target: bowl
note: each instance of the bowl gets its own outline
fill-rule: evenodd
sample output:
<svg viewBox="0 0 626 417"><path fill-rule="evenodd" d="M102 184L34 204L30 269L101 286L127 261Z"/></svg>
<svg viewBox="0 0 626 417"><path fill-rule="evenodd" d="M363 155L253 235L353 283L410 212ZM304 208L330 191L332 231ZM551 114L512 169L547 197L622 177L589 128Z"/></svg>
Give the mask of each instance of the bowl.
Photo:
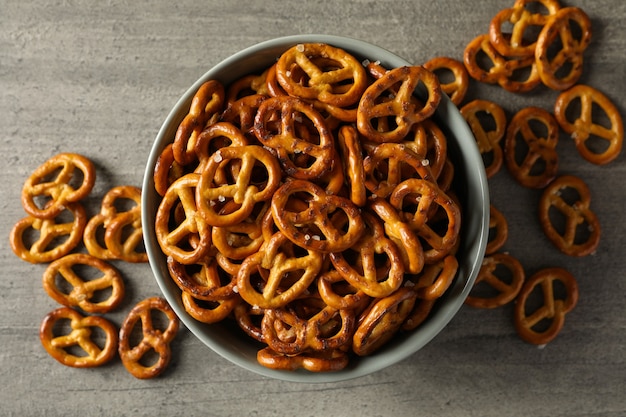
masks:
<svg viewBox="0 0 626 417"><path fill-rule="evenodd" d="M449 154L455 165L455 189L462 206L461 241L457 255L459 264L456 278L445 294L439 299L427 320L410 334L395 338L383 348L369 356L352 359L349 365L342 370L333 372L285 371L266 368L258 363L256 357L258 346L235 325L227 321L209 325L196 321L186 312L181 300L181 291L169 276L165 255L161 251L155 233L155 215L161 198L154 189L153 172L158 157L165 146L173 141L177 127L188 112L194 94L205 81L215 79L227 84L244 76L269 67L285 50L300 43L319 42L342 48L361 60L379 61L386 69L412 64L384 49L360 40L328 35L297 35L273 39L255 45L238 52L214 66L192 85L178 101L168 115L158 133L149 155L143 180L142 205L142 220L145 245L151 268L162 293L187 328L200 340L218 354L232 363L263 376L286 381L316 383L341 381L371 374L397 363L416 353L444 329L463 304L474 282L483 259L489 228L489 196L484 166L473 135L457 108L447 97L443 97L433 117L447 135Z"/></svg>

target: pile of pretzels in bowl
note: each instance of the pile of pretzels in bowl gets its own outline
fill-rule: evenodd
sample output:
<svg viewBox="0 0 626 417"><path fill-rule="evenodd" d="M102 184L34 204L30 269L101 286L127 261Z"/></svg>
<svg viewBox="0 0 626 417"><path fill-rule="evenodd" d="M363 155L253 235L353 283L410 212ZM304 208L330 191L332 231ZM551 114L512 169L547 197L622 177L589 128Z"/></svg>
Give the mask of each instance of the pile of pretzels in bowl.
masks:
<svg viewBox="0 0 626 417"><path fill-rule="evenodd" d="M422 66L415 66L382 49L361 41L333 36L313 35L280 38L251 47L220 63L199 80L176 105L160 131L149 158L143 188L143 227L150 263L162 291L185 325L201 340L227 359L255 372L282 379L306 381L332 381L364 375L386 367L417 351L441 330L464 302L482 260L488 232L488 208L485 172L475 140L455 105L443 94L437 76Z"/></svg>

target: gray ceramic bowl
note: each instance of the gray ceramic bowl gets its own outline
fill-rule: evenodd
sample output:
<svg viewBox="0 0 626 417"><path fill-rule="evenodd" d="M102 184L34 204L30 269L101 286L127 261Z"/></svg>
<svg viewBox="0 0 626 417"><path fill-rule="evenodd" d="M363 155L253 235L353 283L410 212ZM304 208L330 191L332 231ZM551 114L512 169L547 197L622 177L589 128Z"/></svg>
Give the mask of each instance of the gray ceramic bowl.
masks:
<svg viewBox="0 0 626 417"><path fill-rule="evenodd" d="M368 357L353 359L347 368L338 372L322 373L279 371L266 368L258 364L256 358L258 346L230 321L211 325L200 323L187 314L182 304L179 289L169 276L165 257L161 251L155 235L154 221L160 198L154 190L153 171L157 159L163 148L172 141L179 124L187 113L193 96L202 83L210 79L215 79L227 84L243 76L268 67L288 48L299 43L316 42L326 43L346 50L361 60L380 61L383 66L389 68L410 65L407 61L381 48L362 41L342 37L323 35L299 35L279 38L260 43L239 52L221 62L207 72L189 88L172 109L159 131L149 156L143 181L142 218L145 243L153 273L163 294L188 329L212 350L233 363L258 374L282 380L305 382L329 382L345 380L373 373L396 363L414 354L435 337L450 321L462 305L471 288L481 264L488 236L489 204L487 182L482 160L471 132L455 105L444 97L435 115L440 127L447 133L449 153L456 166L455 187L463 207L462 240L458 254L459 264L458 274L449 290L442 296L426 322L410 335L396 339L378 352Z"/></svg>

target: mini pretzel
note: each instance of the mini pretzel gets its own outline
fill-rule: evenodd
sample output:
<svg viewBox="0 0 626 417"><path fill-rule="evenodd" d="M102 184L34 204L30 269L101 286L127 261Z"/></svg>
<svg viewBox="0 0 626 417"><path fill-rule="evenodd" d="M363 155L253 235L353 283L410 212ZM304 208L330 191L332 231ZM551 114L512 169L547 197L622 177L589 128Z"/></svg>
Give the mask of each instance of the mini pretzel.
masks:
<svg viewBox="0 0 626 417"><path fill-rule="evenodd" d="M78 307L88 313L106 313L114 309L122 302L124 295L124 283L120 274L113 266L91 255L77 253L70 254L51 263L43 274L43 288L54 300L67 307ZM85 279L80 275L89 275L81 270L88 266L90 271L96 271L100 274L93 278ZM96 292L108 290L108 298L101 300L95 298ZM60 278L71 286L71 290L65 291L56 278Z"/></svg>
<svg viewBox="0 0 626 417"><path fill-rule="evenodd" d="M261 206L258 213L253 213L246 219L238 223L228 226L212 227L212 243L219 252L231 259L237 260L241 260L258 251L264 240L261 221L270 209L269 201ZM222 208L223 213L228 213L236 210L237 204L231 201Z"/></svg>
<svg viewBox="0 0 626 417"><path fill-rule="evenodd" d="M590 208L591 198L589 188L580 178L570 175L564 175L554 180L544 191L540 199L539 218L544 232L548 238L559 250L568 255L579 257L589 255L595 251L600 241L601 231L599 222L595 214ZM562 228L554 224L550 213L553 208L559 212L566 220ZM573 191L577 194L575 202L570 203L566 197L567 191ZM582 237L579 229L585 226Z"/></svg>
<svg viewBox="0 0 626 417"><path fill-rule="evenodd" d="M160 246L163 253L182 263L191 264L198 262L207 254L211 246L211 229L198 212L195 197L195 190L200 178L200 174L187 174L172 184L163 198L157 210L155 222L155 233ZM185 217L176 222L176 226L172 229L171 222L174 217L174 211L180 206L179 212ZM193 240L195 244L191 244Z"/></svg>
<svg viewBox="0 0 626 417"><path fill-rule="evenodd" d="M246 146L231 146L219 149L208 160L198 182L196 190L196 201L198 210L206 223L212 226L230 226L243 220L249 216L257 203L269 200L280 185L281 177L279 164L275 157L266 149L257 145L248 145ZM240 163L234 179L226 184L218 184L214 183L215 173L226 165L232 163ZM236 210L227 212L221 211L223 204L232 201L239 206Z"/></svg>
<svg viewBox="0 0 626 417"><path fill-rule="evenodd" d="M614 160L621 152L624 134L623 122L619 111L610 99L598 90L586 85L579 84L560 94L556 100L554 112L555 117L562 129L571 136L575 143L578 151L589 162L600 165L606 164ZM608 128L594 121L594 110L596 106L604 112L611 124ZM594 138L608 141L605 151L598 152L586 142ZM572 122L569 116L570 106L577 101L580 102L580 112Z"/></svg>
<svg viewBox="0 0 626 417"><path fill-rule="evenodd" d="M423 64L424 68L434 73L438 76L442 91L447 94L455 105L459 106L465 96L469 86L469 75L463 63L455 59L441 56L433 58ZM452 74L453 78L451 81L444 83L443 81L447 73Z"/></svg>
<svg viewBox="0 0 626 417"><path fill-rule="evenodd" d="M22 189L21 200L23 207L28 214L36 218L49 219L53 218L62 212L67 204L77 202L87 196L94 186L96 173L92 162L86 157L72 153L61 153L50 158L37 168L25 182ZM80 184L76 187L73 183L78 176L74 173L78 170L82 175ZM41 208L38 204L39 199L45 200Z"/></svg>
<svg viewBox="0 0 626 417"><path fill-rule="evenodd" d="M200 166L196 172L201 172L204 163L218 150L226 146L246 146L248 142L241 130L231 123L225 122L216 122L207 127L201 132L196 141L195 148L195 152L200 162Z"/></svg>
<svg viewBox="0 0 626 417"><path fill-rule="evenodd" d="M73 250L81 241L87 220L86 212L81 203L70 203L65 205L65 210L54 218L48 219L42 219L30 216L21 219L13 226L10 236L10 244L15 254L25 261L32 263L45 263L61 258ZM31 230L39 233L34 243L27 240ZM74 217L71 221L63 222L65 212L69 213ZM61 223L57 224L57 218Z"/></svg>
<svg viewBox="0 0 626 417"><path fill-rule="evenodd" d="M543 83L550 88L557 90L564 90L574 85L582 75L583 67L583 52L589 45L591 41L591 21L582 9L575 7L566 7L561 9L549 19L538 38L535 53L537 69ZM580 29L581 35L579 39L575 39L571 28L570 21L574 22ZM558 45L561 49L555 54L553 45ZM563 67L568 69L567 74L559 74Z"/></svg>
<svg viewBox="0 0 626 417"><path fill-rule="evenodd" d="M427 265L416 278L414 287L418 298L425 300L435 300L442 296L449 287L456 276L458 268L458 259L453 255L449 255L437 262Z"/></svg>
<svg viewBox="0 0 626 417"><path fill-rule="evenodd" d="M237 127L246 137L254 137L254 120L257 112L262 102L268 98L266 95L257 94L243 97L236 101L229 104L220 116L220 121L230 123Z"/></svg>
<svg viewBox="0 0 626 417"><path fill-rule="evenodd" d="M320 352L313 351L304 353L299 355L289 355L277 353L267 346L257 352L257 359L260 364L268 368L282 370L294 371L298 369L302 369L313 372L327 372L338 371L345 368L348 364L349 358L347 354L340 350L335 350Z"/></svg>
<svg viewBox="0 0 626 417"><path fill-rule="evenodd" d="M331 162L334 157L333 137L322 116L310 105L299 99L291 97L276 97L265 100L260 106L255 119L254 131L256 136L261 143L273 149L286 173L295 178L308 180L318 178L331 169ZM306 158L306 164L299 164L296 158ZM279 120L278 124L272 122L276 116ZM310 131L306 123L311 125ZM311 134L311 139L305 136Z"/></svg>
<svg viewBox="0 0 626 417"><path fill-rule="evenodd" d="M464 51L464 62L470 76L474 79L478 81L490 84L497 84L507 91L517 93L529 92L541 83L541 79L536 65L534 56L509 58L505 57L498 52L491 42L488 34L483 34L478 36L467 45ZM483 63L482 57L489 61L487 63Z"/></svg>
<svg viewBox="0 0 626 417"><path fill-rule="evenodd" d="M245 302L240 302L233 308L233 314L238 325L248 336L259 342L265 343L261 327L261 323L264 313L264 309L262 309L257 306L252 306Z"/></svg>
<svg viewBox="0 0 626 417"><path fill-rule="evenodd" d="M170 362L171 356L170 344L176 335L179 325L179 319L166 301L159 297L151 297L137 303L131 310L124 320L120 329L118 351L123 364L130 374L140 379L146 379L154 377L162 373ZM157 311L165 315L168 321L166 328L162 330L154 326L152 315L152 311ZM154 364L148 365L141 364L142 359L146 353L152 350L157 353L158 359ZM143 336L138 344L131 346L131 336L135 327L139 322Z"/></svg>
<svg viewBox="0 0 626 417"><path fill-rule="evenodd" d="M318 276L318 290L321 297L326 304L336 309L346 309L355 310L366 302L371 299L362 290L358 289L345 280L342 274L336 270L330 270Z"/></svg>
<svg viewBox="0 0 626 417"><path fill-rule="evenodd" d="M223 320L231 314L235 307L240 301L239 296L234 296L210 301L197 299L194 295L183 291L181 295L182 302L186 312L193 318L200 322L210 324L219 322Z"/></svg>
<svg viewBox="0 0 626 417"><path fill-rule="evenodd" d="M168 188L174 181L182 176L186 173L183 167L179 163L175 161L173 151L173 144L169 143L162 151L155 164L153 176L156 191L161 197L164 196Z"/></svg>
<svg viewBox="0 0 626 417"><path fill-rule="evenodd" d="M526 187L539 189L544 187L556 177L558 168L558 156L556 149L560 131L558 123L550 113L538 107L527 107L516 113L511 120L507 129L504 147L504 154L507 167L514 178L522 185ZM522 139L528 151L520 157L517 143L518 139ZM545 130L545 136L540 136L540 132L534 128L534 124L540 124Z"/></svg>
<svg viewBox="0 0 626 417"><path fill-rule="evenodd" d="M260 74L251 74L242 77L228 85L225 96L227 105L229 105L245 97L248 97L252 95L262 95L267 94L266 81L267 70Z"/></svg>
<svg viewBox="0 0 626 417"><path fill-rule="evenodd" d="M239 293L244 300L250 304L263 308L277 308L282 307L302 294L309 286L317 276L322 267L322 254L313 250L308 250L300 256L290 248L291 242L286 236L279 232L271 237L256 254L247 257L241 265L237 277L237 285ZM253 279L262 271L267 272L259 292L254 285Z"/></svg>
<svg viewBox="0 0 626 417"><path fill-rule="evenodd" d="M490 309L502 306L514 300L517 296L525 280L525 274L522 264L514 257L505 253L495 253L484 258L483 262L478 274L471 293L465 300L465 304L477 308ZM489 288L488 292L485 287Z"/></svg>
<svg viewBox="0 0 626 417"><path fill-rule="evenodd" d="M366 73L360 62L342 49L319 43L297 44L283 53L276 64L276 78L288 94L307 99L316 99L322 102L344 107L358 102L367 84ZM293 63L306 74L306 82L301 82L292 78L291 74L298 72L293 67ZM325 58L322 62L327 65L318 66L314 58Z"/></svg>
<svg viewBox="0 0 626 417"><path fill-rule="evenodd" d="M415 329L425 322L429 316L437 300L430 300L417 298L414 305L413 309L405 319L401 327L401 330L406 331L410 331Z"/></svg>
<svg viewBox="0 0 626 417"><path fill-rule="evenodd" d="M516 330L520 337L531 344L544 345L553 340L558 334L564 325L565 315L574 308L578 300L578 286L574 277L567 271L561 268L547 268L536 273L525 282L516 300L514 312L514 321ZM529 312L527 305L531 295L537 287L541 288L543 303L538 309ZM565 294L563 298L554 293L555 282L560 282L565 289ZM549 321L549 326L544 329L536 327L538 323Z"/></svg>
<svg viewBox="0 0 626 417"><path fill-rule="evenodd" d="M272 199L271 212L277 227L292 241L301 247L327 253L342 251L352 246L360 237L365 229L365 225L358 208L348 199L338 196L328 194L321 188L310 182L299 180L294 180L285 183L276 191ZM297 212L289 210L289 201L296 195L300 193L306 195L307 209ZM346 228L340 228L332 223L332 219L336 216L344 216L347 220Z"/></svg>
<svg viewBox="0 0 626 417"><path fill-rule="evenodd" d="M528 34L534 29L540 30L560 8L560 3L556 0L516 0L513 7L504 9L499 12L492 18L489 28L489 38L495 49L504 56L509 57L521 57L534 56L536 45L536 38L529 39ZM546 9L547 13L534 13L525 6L533 3L538 3ZM502 30L507 24L512 25L510 33L505 34Z"/></svg>
<svg viewBox="0 0 626 417"><path fill-rule="evenodd" d="M230 275L222 269L218 262L214 259L206 262L192 265L185 265L169 257L167 261L168 270L170 275L173 280L182 291L188 293L195 299L209 301L216 301L228 298L232 298L235 293L236 275Z"/></svg>
<svg viewBox="0 0 626 417"><path fill-rule="evenodd" d="M431 116L437 108L441 98L441 89L437 77L431 72L420 66L406 66L393 69L387 72L368 87L360 100L357 112L357 125L359 132L370 140L378 143L387 142L398 142L406 136L413 125ZM423 104L417 101L414 95L415 88L422 83L426 89L427 97ZM394 121L385 127L388 118ZM392 98L387 97L391 92Z"/></svg>
<svg viewBox="0 0 626 417"><path fill-rule="evenodd" d="M416 301L416 295L413 289L406 287L402 287L395 292L387 297L375 300L363 317L354 333L352 350L358 355L363 356L370 355L377 350L393 337L401 327L403 323L412 311Z"/></svg>
<svg viewBox="0 0 626 417"><path fill-rule="evenodd" d="M498 172L502 166L503 158L502 148L500 142L506 132L507 119L503 109L497 103L487 100L477 99L467 104L460 109L462 115L469 125L475 137L480 152L483 157L487 177L490 178ZM494 126L492 130L486 130L490 124L484 118L490 118Z"/></svg>
<svg viewBox="0 0 626 417"><path fill-rule="evenodd" d="M365 175L363 161L363 154L357 129L353 126L342 126L339 131L337 136L337 140L342 158L345 161L343 165L345 172L345 177L349 185L350 199L354 204L360 207L365 205L367 197L367 190L365 184Z"/></svg>
<svg viewBox="0 0 626 417"><path fill-rule="evenodd" d="M178 127L173 144L173 154L176 162L182 165L187 165L196 160L196 155L194 150L197 137L206 126L211 118L216 117L222 109L225 99L225 93L223 85L219 82L215 80L209 80L200 86L194 96L190 105L190 110Z"/></svg>
<svg viewBox="0 0 626 417"><path fill-rule="evenodd" d="M61 307L46 315L40 327L39 335L42 344L46 351L55 359L64 365L79 368L97 367L106 363L115 356L118 339L117 329L112 323L100 316L84 316L69 307ZM56 334L57 323L68 320L71 330L68 334L60 335ZM104 334L106 339L103 346L91 336L93 328L99 328ZM76 355L71 351L77 347L85 352L86 356Z"/></svg>
<svg viewBox="0 0 626 417"><path fill-rule="evenodd" d="M493 254L502 248L508 238L508 223L503 213L492 204L490 206L490 214L489 227L490 231L489 236L489 240L486 246L485 254L489 255Z"/></svg>
<svg viewBox="0 0 626 417"><path fill-rule="evenodd" d="M408 136L400 143L408 147L418 155L422 160L422 165L428 166L434 178L438 180L442 173L448 160L447 149L447 138L443 132L432 119L427 119L422 122L415 125L411 133L415 133Z"/></svg>

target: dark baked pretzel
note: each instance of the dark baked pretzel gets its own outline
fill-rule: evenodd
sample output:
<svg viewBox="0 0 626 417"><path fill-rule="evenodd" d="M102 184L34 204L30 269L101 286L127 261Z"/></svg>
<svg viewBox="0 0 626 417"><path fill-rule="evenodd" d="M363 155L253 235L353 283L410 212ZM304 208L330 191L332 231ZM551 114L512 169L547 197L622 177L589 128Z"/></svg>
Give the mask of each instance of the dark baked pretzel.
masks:
<svg viewBox="0 0 626 417"><path fill-rule="evenodd" d="M276 191L272 199L271 210L275 223L282 232L293 242L301 247L327 253L332 252L340 252L352 246L360 237L365 229L365 225L358 208L349 200L339 196L327 194L322 188L310 182L299 180L294 180L285 183ZM290 200L300 194L304 195L307 206L303 211L290 211L289 206ZM333 219L337 216L347 221L345 227L333 224Z"/></svg>
<svg viewBox="0 0 626 417"><path fill-rule="evenodd" d="M541 79L535 63L535 56L509 58L505 57L498 52L490 41L488 33L478 36L469 43L464 50L464 62L470 76L474 79L478 81L490 84L497 84L507 91L517 93L529 92L541 83ZM487 63L483 62L484 57Z"/></svg>
<svg viewBox="0 0 626 417"><path fill-rule="evenodd" d="M543 28L544 26L560 8L560 3L556 0L516 0L513 7L504 9L499 12L492 18L489 28L489 38L495 49L504 56L509 57L521 57L534 56L537 38L529 35ZM545 13L531 11L529 6L533 6L533 3L537 3L545 9ZM504 33L503 29L510 25L510 33Z"/></svg>
<svg viewBox="0 0 626 417"><path fill-rule="evenodd" d="M255 94L240 98L236 101L229 104L220 116L220 121L230 123L237 127L246 137L254 138L254 119L259 108L262 102L266 100L268 95Z"/></svg>
<svg viewBox="0 0 626 417"><path fill-rule="evenodd" d="M225 98L227 106L245 97L248 97L254 95L267 95L266 79L267 75L267 69L260 74L251 74L242 77L229 84L226 90Z"/></svg>
<svg viewBox="0 0 626 417"><path fill-rule="evenodd" d="M508 239L508 223L504 214L492 204L490 205L489 234L489 240L487 243L485 253L487 255L493 254L502 248Z"/></svg>
<svg viewBox="0 0 626 417"><path fill-rule="evenodd" d="M544 345L552 341L558 334L564 325L565 315L574 308L578 300L578 285L574 277L567 270L560 268L547 268L536 273L525 282L516 300L514 312L514 322L517 333L523 340L536 345ZM533 311L528 311L528 301L537 287L541 288L543 303ZM555 294L555 285L558 281L565 290L565 295ZM549 323L546 329L544 323Z"/></svg>
<svg viewBox="0 0 626 417"><path fill-rule="evenodd" d="M233 310L233 314L236 321L240 328L250 337L259 342L265 343L261 327L262 318L265 310L260 308L257 306L253 306L245 302L239 302Z"/></svg>
<svg viewBox="0 0 626 417"><path fill-rule="evenodd" d="M273 155L263 147L256 145L248 145L246 146L230 146L217 150L208 160L198 182L196 190L196 202L198 210L206 223L212 226L230 226L247 218L253 211L256 204L270 199L280 184L281 174L279 163ZM216 184L214 180L216 172L231 163L238 163L238 168L235 177L228 184ZM232 201L239 206L236 210L225 212L221 210L223 204Z"/></svg>
<svg viewBox="0 0 626 417"><path fill-rule="evenodd" d="M475 137L480 152L483 157L487 177L490 178L498 172L502 166L503 158L502 148L500 142L506 132L507 121L505 113L501 106L492 101L480 99L477 99L465 105L460 109L462 115L469 125ZM485 119L491 119L491 124ZM493 124L493 129L488 128Z"/></svg>
<svg viewBox="0 0 626 417"><path fill-rule="evenodd" d="M561 93L556 99L554 113L556 119L563 130L572 137L580 154L589 162L600 165L606 164L614 160L621 152L624 134L623 122L619 110L609 98L595 88L585 85L579 84ZM603 111L610 122L610 126L606 127L594 118L596 106ZM608 142L603 151L598 152L590 145L593 139ZM571 121L570 109L577 100L580 104L580 112Z"/></svg>
<svg viewBox="0 0 626 417"><path fill-rule="evenodd" d="M539 219L544 232L548 238L559 250L568 255L577 257L589 255L595 251L600 241L601 231L600 225L597 217L590 207L591 198L589 189L582 179L571 175L564 175L559 177L546 187L540 199L539 212ZM564 225L554 224L551 212L555 208L564 218ZM576 193L576 201L571 202L567 196L568 190Z"/></svg>
<svg viewBox="0 0 626 417"><path fill-rule="evenodd" d="M160 246L163 253L184 264L192 264L201 260L208 252L211 247L211 227L205 222L203 217L198 212L195 198L196 188L200 178L200 174L187 174L176 181L169 187L157 210L155 221L155 233ZM175 214L178 207L183 219L176 219ZM173 226L173 220L177 220Z"/></svg>
<svg viewBox="0 0 626 417"><path fill-rule="evenodd" d="M354 57L342 49L319 43L306 43L296 45L284 52L276 63L276 77L282 87L290 95L308 99L314 99L337 106L345 107L358 102L367 85L366 73L360 62ZM298 73L298 68L307 75L304 82L300 79L293 79L292 74ZM318 58L323 58L321 66ZM293 68L296 63L297 68Z"/></svg>
<svg viewBox="0 0 626 417"><path fill-rule="evenodd" d="M561 9L549 19L538 37L535 53L536 64L538 72L543 83L550 88L557 90L564 90L574 85L582 75L583 67L583 52L589 45L591 41L591 21L582 9L575 7L566 7ZM580 32L580 38L576 40L570 21L575 22ZM561 74L564 68L568 69L566 74ZM555 53L555 45L561 48Z"/></svg>
<svg viewBox="0 0 626 417"><path fill-rule="evenodd" d="M559 137L559 126L552 114L540 108L534 106L525 108L516 113L510 121L507 129L504 146L504 156L507 167L511 174L521 185L531 188L543 188L556 177L558 169L558 156L556 149ZM518 144L519 139L523 140L525 153L521 155ZM543 128L538 129L535 125L539 125Z"/></svg>
<svg viewBox="0 0 626 417"><path fill-rule="evenodd" d="M216 118L222 110L225 99L225 93L223 85L219 82L215 80L209 80L200 86L193 98L191 103L189 112L178 127L173 144L173 154L175 159L179 164L184 165L190 164L196 160L195 147L196 139L212 118Z"/></svg>
<svg viewBox="0 0 626 417"><path fill-rule="evenodd" d="M417 298L414 305L413 309L405 319L401 327L402 330L406 331L410 331L415 329L425 322L429 316L437 300L430 300Z"/></svg>
<svg viewBox="0 0 626 417"><path fill-rule="evenodd" d="M503 253L495 253L484 258L481 268L478 274L472 290L464 303L476 308L490 309L502 306L514 300L517 296L525 280L525 272L519 260L509 254Z"/></svg>
<svg viewBox="0 0 626 417"><path fill-rule="evenodd" d="M442 91L447 94L455 105L459 106L465 97L469 86L469 75L463 63L453 58L441 56L430 59L422 66L437 75L439 80ZM448 74L452 74L452 80L448 82L443 82Z"/></svg>
<svg viewBox="0 0 626 417"><path fill-rule="evenodd" d="M297 98L284 96L266 99L260 106L255 119L254 132L259 141L264 145L273 149L287 174L295 178L308 180L318 178L331 169L331 163L334 157L334 139L323 118L311 105ZM306 158L304 163L298 163L298 158Z"/></svg>
<svg viewBox="0 0 626 417"><path fill-rule="evenodd" d="M125 291L124 283L120 274L114 267L104 261L90 255L78 253L73 253L54 261L48 266L43 275L43 288L54 300L67 307L79 307L85 312L102 314L110 311L119 306L123 299ZM90 278L91 273L87 273L82 269L87 267L89 271L97 271L98 275ZM108 296L101 300L95 295L100 292L106 292ZM69 284L71 289L65 290L65 283ZM80 275L86 275L86 279Z"/></svg>
<svg viewBox="0 0 626 417"><path fill-rule="evenodd" d="M160 196L164 196L168 188L174 181L182 176L186 173L185 168L175 161L173 151L173 144L169 143L162 151L157 159L154 169L153 177L155 189Z"/></svg>
<svg viewBox="0 0 626 417"><path fill-rule="evenodd" d="M314 250L306 250L304 254L294 251L292 242L281 232L277 232L265 243L257 253L249 256L242 263L237 276L237 285L240 296L248 303L263 308L280 308L300 296L309 286L317 276L321 269L323 260L322 254ZM264 281L259 283L261 287L258 291L254 283L260 277Z"/></svg>
<svg viewBox="0 0 626 417"><path fill-rule="evenodd" d="M357 112L357 125L359 132L369 140L379 143L386 142L398 142L406 136L413 125L422 121L432 115L436 109L441 99L441 89L437 77L431 72L420 66L406 66L393 69L387 72L368 87L361 98ZM417 87L422 85L426 88L427 97L423 103L417 100L414 94ZM391 119L391 124L387 121Z"/></svg>
<svg viewBox="0 0 626 417"><path fill-rule="evenodd" d="M64 210L67 204L80 201L90 193L95 183L95 168L92 162L86 157L73 153L61 153L50 158L37 168L25 182L22 189L21 200L24 210L30 215L37 218L48 219L54 218ZM82 177L76 175L76 171L81 171ZM76 186L73 182L77 180L82 181Z"/></svg>
<svg viewBox="0 0 626 417"><path fill-rule="evenodd" d="M355 353L360 356L370 355L377 350L394 336L412 311L416 301L416 294L414 290L408 287L401 287L394 293L384 298L374 300L366 312L363 313L353 337L353 344L352 348Z"/></svg>
<svg viewBox="0 0 626 417"><path fill-rule="evenodd" d="M69 307L61 307L46 315L40 327L39 335L41 343L47 352L56 360L64 365L79 368L97 367L106 363L115 356L118 339L117 328L110 322L101 316L84 316ZM57 324L69 320L70 333L58 335ZM99 329L105 336L104 343L96 340L92 335L92 329ZM77 348L83 351L85 355L77 354Z"/></svg>
<svg viewBox="0 0 626 417"><path fill-rule="evenodd" d="M159 297L151 297L141 301L134 306L124 320L120 329L118 351L123 364L130 374L140 379L146 379L154 377L160 374L165 370L171 359L170 343L175 337L179 327L179 319L166 301ZM168 319L167 326L163 330L154 325L152 312L160 312ZM142 364L142 358L150 351L155 351L159 358L155 363L148 365ZM131 346L133 330L139 323L143 337L139 343Z"/></svg>
<svg viewBox="0 0 626 417"><path fill-rule="evenodd" d="M62 257L72 251L81 241L87 220L86 211L80 203L65 204L64 209L56 218L44 219L28 216L20 220L13 226L10 236L10 244L15 254L25 261L32 263L46 263ZM67 211L73 217L70 221L64 222L64 215ZM28 240L32 232L38 236L32 241Z"/></svg>
<svg viewBox="0 0 626 417"><path fill-rule="evenodd" d="M167 261L168 270L170 275L173 280L182 291L188 293L195 299L207 301L214 301L232 298L235 293L236 279L236 275L232 275L225 271L214 258L205 262L192 265L185 265L169 257Z"/></svg>
<svg viewBox="0 0 626 417"><path fill-rule="evenodd" d="M349 358L347 354L340 350L333 350L321 352L317 351L306 352L298 355L288 355L278 353L267 347L258 351L257 355L257 359L260 364L271 369L294 371L298 369L302 369L313 372L327 372L338 371L345 368L348 364Z"/></svg>
<svg viewBox="0 0 626 417"><path fill-rule="evenodd" d="M418 155L422 160L422 165L429 167L433 177L438 180L442 173L448 160L447 149L447 140L446 136L433 120L427 119L422 122L414 126L410 134L400 143L406 146Z"/></svg>

